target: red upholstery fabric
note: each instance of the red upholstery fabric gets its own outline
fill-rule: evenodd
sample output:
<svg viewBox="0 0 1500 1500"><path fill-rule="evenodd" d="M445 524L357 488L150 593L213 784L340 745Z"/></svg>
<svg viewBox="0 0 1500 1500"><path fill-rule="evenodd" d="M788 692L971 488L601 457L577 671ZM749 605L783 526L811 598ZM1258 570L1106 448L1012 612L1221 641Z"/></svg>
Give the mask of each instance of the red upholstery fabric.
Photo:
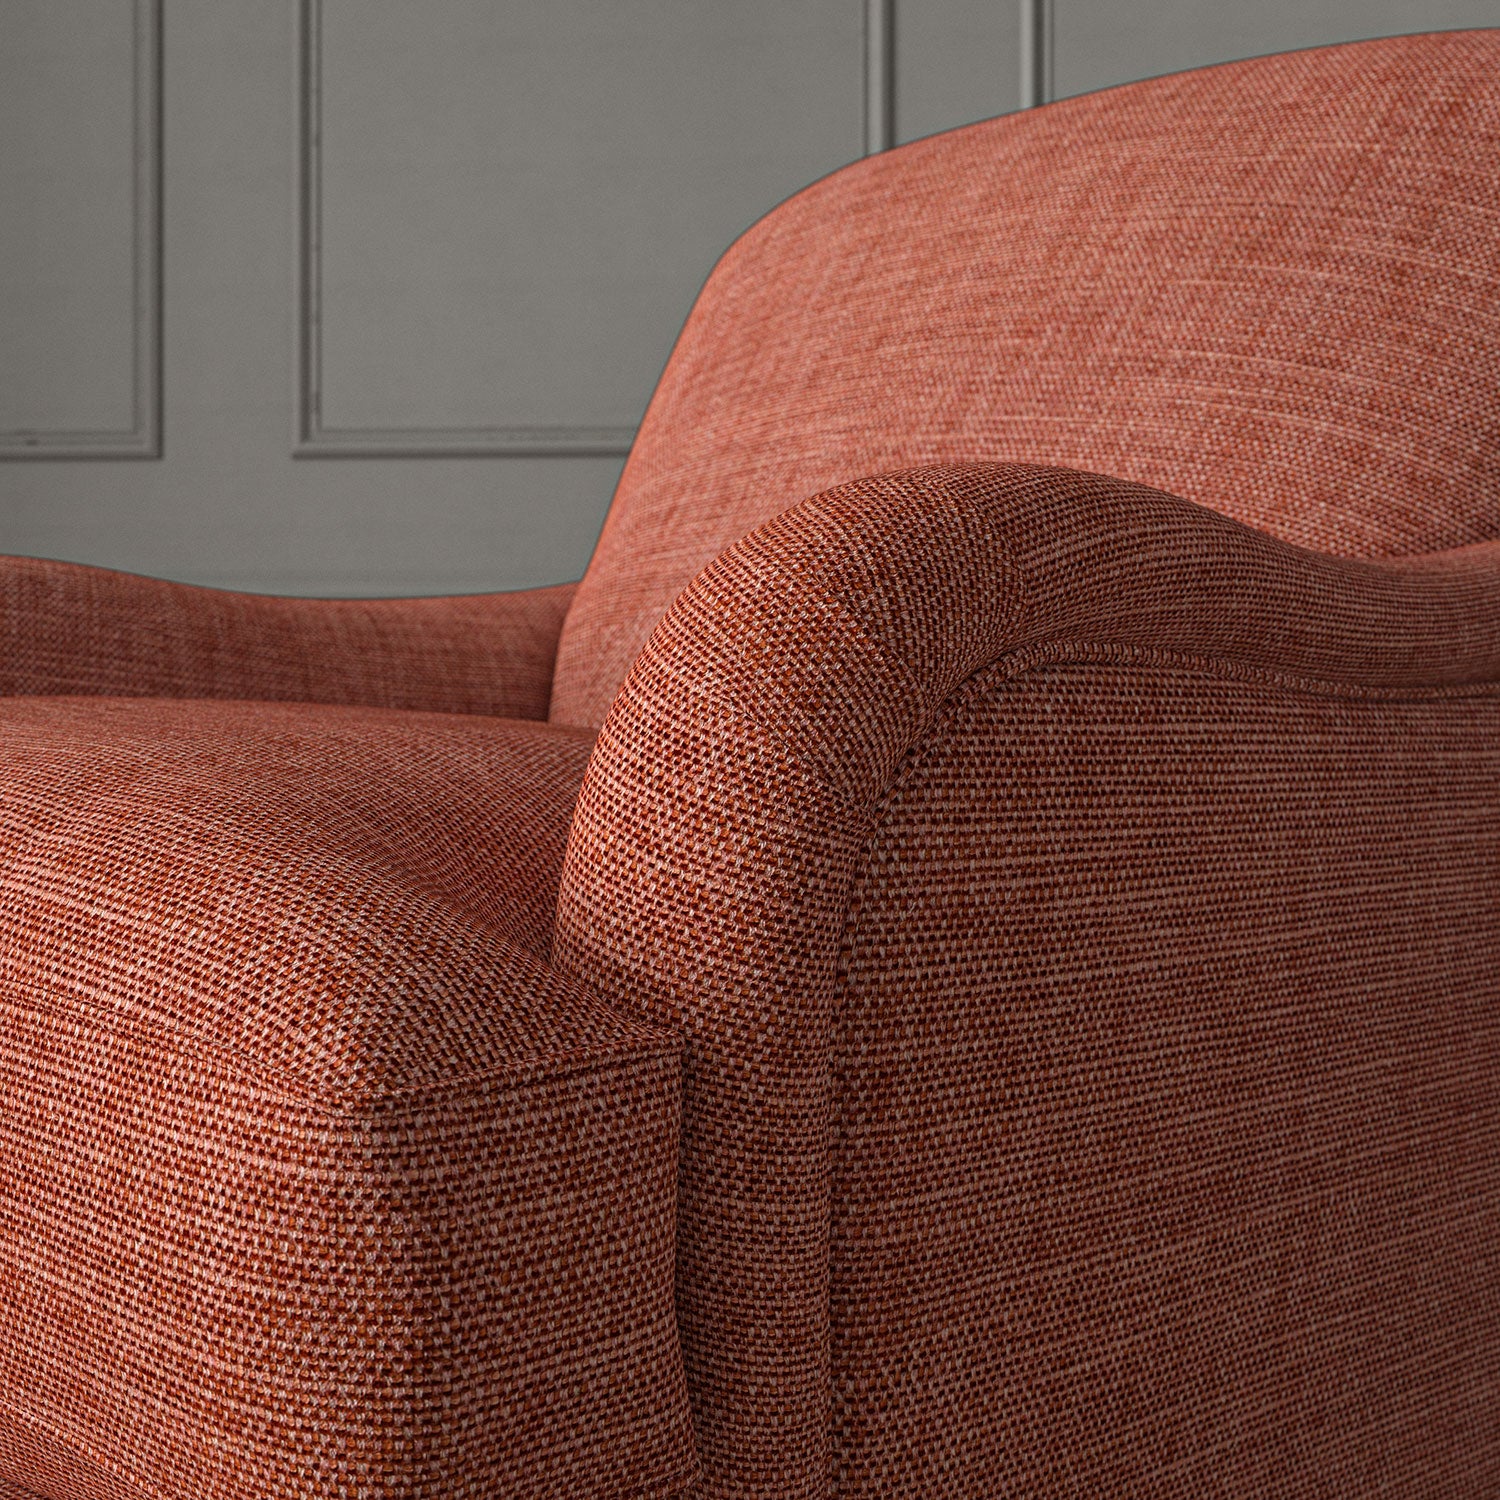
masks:
<svg viewBox="0 0 1500 1500"><path fill-rule="evenodd" d="M1500 239L1500 36L1473 34L1361 44L1162 79L922 142L839 173L780 208L728 253L683 332L560 642L550 716L601 734L395 707L543 714L566 589L467 601L308 602L253 599L20 561L0 584L3 688L137 697L10 700L0 727L0 1494L67 1500L685 1494L697 1500L1028 1495L1489 1496L1500 1489ZM155 700L150 695L345 699L378 707Z"/></svg>
<svg viewBox="0 0 1500 1500"><path fill-rule="evenodd" d="M1500 1223L1500 543L1383 564L1318 557L1164 493L1069 471L987 465L856 482L794 508L724 554L675 602L615 702L585 776L564 867L553 963L637 1016L686 1033L677 1297L707 1496L1032 1493L1337 1494L1352 1461L1407 1494L1483 1494L1500 1484Z"/></svg>
<svg viewBox="0 0 1500 1500"><path fill-rule="evenodd" d="M830 1256L833 1492L841 1496L1322 1496L1480 1497L1500 1492L1500 722L1500 696L1441 700L1413 690L1365 694L1219 674L1198 660L1084 653L1013 679L1007 665L972 679L887 795L850 899L831 1075L836 1113Z"/></svg>
<svg viewBox="0 0 1500 1500"><path fill-rule="evenodd" d="M1292 542L1337 555L1375 556L1445 549L1497 535L1500 512L1500 31L1388 39L1259 59L1130 85L923 140L840 171L781 205L730 248L705 287L655 395L562 637L551 715L558 722L598 725L633 659L676 594L720 551L769 517L835 483L919 465L997 460L1055 464L1129 478L1187 497Z"/></svg>
<svg viewBox="0 0 1500 1500"><path fill-rule="evenodd" d="M547 713L557 638L574 586L466 597L365 600L324 600L259 596L185 585L68 563L0 557L0 694L88 694L298 701L544 719Z"/></svg>
<svg viewBox="0 0 1500 1500"><path fill-rule="evenodd" d="M276 1496L533 1496L542 1473L560 1494L607 1497L672 1493L696 1472L673 1309L672 1256L680 1083L678 1039L625 1018L545 964L560 860L590 735L495 719L297 705L37 698L11 700L0 720L0 1472L48 1499L262 1500Z"/></svg>

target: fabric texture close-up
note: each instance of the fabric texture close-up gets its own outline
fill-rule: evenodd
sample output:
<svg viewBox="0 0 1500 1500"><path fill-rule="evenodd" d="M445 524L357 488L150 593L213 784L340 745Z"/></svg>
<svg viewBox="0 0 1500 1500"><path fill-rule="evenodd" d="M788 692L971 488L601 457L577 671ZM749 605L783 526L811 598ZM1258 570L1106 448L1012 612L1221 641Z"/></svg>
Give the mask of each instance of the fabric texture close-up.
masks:
<svg viewBox="0 0 1500 1500"><path fill-rule="evenodd" d="M0 559L0 1498L14 1500L648 1497L718 1500L1038 1496L1485 1497L1500 1488L1500 31L1387 38L1161 77L931 137L848 166L779 206L728 250L687 318L581 583L502 596L390 601L271 600L32 559Z"/></svg>

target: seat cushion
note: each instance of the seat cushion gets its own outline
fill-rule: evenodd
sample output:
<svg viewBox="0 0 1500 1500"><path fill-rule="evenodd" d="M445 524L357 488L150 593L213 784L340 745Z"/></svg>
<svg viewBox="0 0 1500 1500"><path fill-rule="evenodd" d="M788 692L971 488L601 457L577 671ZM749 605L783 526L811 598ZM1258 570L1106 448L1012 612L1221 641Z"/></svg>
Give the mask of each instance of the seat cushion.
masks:
<svg viewBox="0 0 1500 1500"><path fill-rule="evenodd" d="M697 1473L671 1297L680 1062L677 1038L625 1019L546 965L561 858L591 736L518 721L373 709L234 702L35 698L0 705L0 1423L0 1477L42 1496L269 1497L535 1494L539 1474L573 1495L672 1494Z"/></svg>

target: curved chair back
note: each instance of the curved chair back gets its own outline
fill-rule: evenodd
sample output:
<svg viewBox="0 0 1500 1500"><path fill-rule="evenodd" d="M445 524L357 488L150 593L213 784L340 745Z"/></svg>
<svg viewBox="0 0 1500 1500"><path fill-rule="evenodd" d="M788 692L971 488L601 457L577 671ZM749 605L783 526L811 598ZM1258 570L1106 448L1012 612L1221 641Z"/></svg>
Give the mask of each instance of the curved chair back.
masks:
<svg viewBox="0 0 1500 1500"><path fill-rule="evenodd" d="M720 551L775 514L834 483L920 465L1009 459L1106 473L1167 490L1305 547L1355 557L1427 552L1500 536L1500 30L1399 37L1273 56L1149 80L937 135L842 169L783 203L730 247L699 296L653 399L562 637L552 703L554 721L596 726L672 598Z"/></svg>

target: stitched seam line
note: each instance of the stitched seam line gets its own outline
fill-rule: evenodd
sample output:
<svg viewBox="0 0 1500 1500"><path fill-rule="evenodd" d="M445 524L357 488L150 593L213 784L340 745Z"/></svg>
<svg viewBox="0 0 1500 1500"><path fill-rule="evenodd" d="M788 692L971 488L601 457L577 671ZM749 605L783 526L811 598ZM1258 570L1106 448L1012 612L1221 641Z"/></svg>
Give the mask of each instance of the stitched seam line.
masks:
<svg viewBox="0 0 1500 1500"><path fill-rule="evenodd" d="M163 1033L199 1052L225 1059L252 1085L275 1098L331 1118L371 1123L458 1095L475 1084L516 1076L516 1091L588 1072L618 1069L621 1063L647 1062L680 1050L681 1038L656 1026L653 1038L602 1044L458 1075L434 1084L421 1084L401 1089L377 1090L366 1096L302 1089L284 1071L212 1039L196 1035L169 1020L144 1020L108 1009L91 1000L71 995L63 998L25 979L7 978L0 984L0 992L23 992L18 1002L41 1014L50 1016L60 1008L96 1016L129 1032L130 1039L146 1045ZM24 996L35 997L29 1005Z"/></svg>
<svg viewBox="0 0 1500 1500"><path fill-rule="evenodd" d="M959 683L940 705L902 759L891 782L868 813L872 840L884 824L890 805L911 780L927 754L962 710L991 689L1054 665L1098 665L1124 669L1135 665L1154 672L1185 670L1212 682L1258 683L1305 695L1380 703L1427 703L1500 697L1500 683L1443 685L1426 688L1369 687L1240 664L1231 659L1206 658L1153 648L1084 641L1065 641L1016 649L990 661ZM859 910L857 896L851 902L841 934L835 980L835 1004L840 1002L847 979L847 961L858 927ZM854 893L869 874L869 845L854 878Z"/></svg>
<svg viewBox="0 0 1500 1500"><path fill-rule="evenodd" d="M1500 697L1500 683L1443 685L1427 688L1367 687L1247 665L1225 658L1207 658L1163 649L1083 641L1060 641L1020 647L990 660L957 684L934 712L902 758L888 786L866 814L870 831L851 885L850 901L839 940L832 992L834 1057L846 1051L846 997L850 963L862 913L861 894L869 873L873 847L893 804L955 719L970 703L994 689L1053 665L1094 664L1124 669L1135 665L1152 672L1187 671L1212 682L1258 683L1303 695L1382 703L1425 703ZM830 1078L831 1144L828 1244L832 1244L832 1205L836 1197L835 1173L845 1154L842 1124L844 1113L842 1092L836 1099ZM830 1460L833 1464L833 1385L830 1369ZM830 1278L828 1326L832 1328Z"/></svg>

